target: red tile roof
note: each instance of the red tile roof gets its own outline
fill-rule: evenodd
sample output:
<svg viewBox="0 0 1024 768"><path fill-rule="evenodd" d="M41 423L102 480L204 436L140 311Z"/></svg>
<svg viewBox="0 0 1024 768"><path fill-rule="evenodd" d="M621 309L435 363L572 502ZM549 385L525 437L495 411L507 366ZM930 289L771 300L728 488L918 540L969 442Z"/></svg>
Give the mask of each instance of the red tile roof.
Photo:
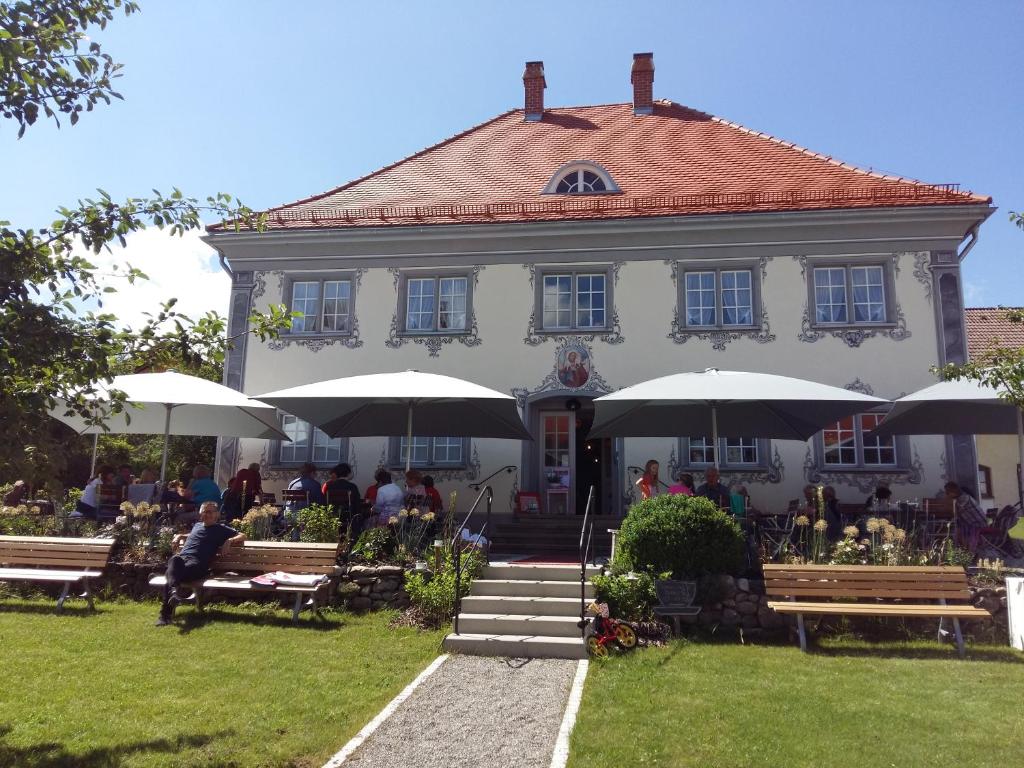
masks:
<svg viewBox="0 0 1024 768"><path fill-rule="evenodd" d="M1024 348L1024 323L1013 323L1007 318L1007 309L986 307L987 308L966 308L965 313L969 356L974 360L991 345L996 345L1013 348Z"/></svg>
<svg viewBox="0 0 1024 768"><path fill-rule="evenodd" d="M670 102L656 101L653 115L635 116L630 104L546 109L542 121L526 122L520 109L509 111L414 155L326 193L268 210L268 228L324 228L595 219L696 214L989 203L992 199L958 190L957 185L935 185L866 171L710 115ZM592 161L605 168L620 188L620 193L584 196L546 195L540 193L560 165L577 160Z"/></svg>

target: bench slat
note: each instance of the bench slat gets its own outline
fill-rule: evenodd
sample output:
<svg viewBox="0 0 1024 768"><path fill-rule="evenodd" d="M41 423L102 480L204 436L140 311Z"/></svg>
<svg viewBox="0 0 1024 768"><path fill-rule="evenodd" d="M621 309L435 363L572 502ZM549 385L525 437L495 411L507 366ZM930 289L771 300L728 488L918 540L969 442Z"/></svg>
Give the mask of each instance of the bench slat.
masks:
<svg viewBox="0 0 1024 768"><path fill-rule="evenodd" d="M95 558L91 559L75 558L64 558L56 557L43 559L39 558L8 558L0 557L0 566L12 567L17 566L36 566L47 568L61 566L81 569L92 566L102 569L107 564L107 558Z"/></svg>
<svg viewBox="0 0 1024 768"><path fill-rule="evenodd" d="M89 538L37 536L23 536L5 535L0 537L0 544L8 542L15 543L65 544L82 545L102 545L110 548L114 543L114 539L98 538Z"/></svg>
<svg viewBox="0 0 1024 768"><path fill-rule="evenodd" d="M267 585L253 584L247 579L230 579L214 577L206 579L202 582L186 582L186 584L198 585L205 589L232 590L237 590L271 592L287 592L312 593L327 587L327 583L320 584L315 586L295 585ZM164 586L166 582L166 576L153 576L149 582L150 586Z"/></svg>
<svg viewBox="0 0 1024 768"><path fill-rule="evenodd" d="M894 583L922 583L949 584L966 583L967 579L966 574L962 572L958 574L895 574L889 575L876 572L862 573L845 573L788 571L774 573L765 577L765 583L769 584L778 581L789 581L797 579L810 580L821 580L826 579L846 582L871 581L882 581Z"/></svg>
<svg viewBox="0 0 1024 768"><path fill-rule="evenodd" d="M770 601L768 606L779 613L822 615L863 615L886 616L930 617L981 618L990 616L989 612L983 609L967 605L936 605L884 604L860 603L780 602Z"/></svg>
<svg viewBox="0 0 1024 768"><path fill-rule="evenodd" d="M951 590L917 589L919 590L893 589L882 586L874 588L854 589L844 586L822 586L815 588L800 586L787 589L765 590L769 596L820 597L881 598L928 599L944 599L965 600L971 598L969 589Z"/></svg>
<svg viewBox="0 0 1024 768"><path fill-rule="evenodd" d="M964 574L963 568L956 566L895 566L873 565L858 565L844 566L817 564L796 565L790 564L763 564L763 570L765 574L773 574L780 571L797 571L843 573L855 574L862 573L916 573L920 574L937 573L945 573Z"/></svg>
<svg viewBox="0 0 1024 768"><path fill-rule="evenodd" d="M58 571L52 570L14 569L0 568L0 580L11 581L53 581L58 582L79 581L85 578L91 578L99 576L99 572L93 571Z"/></svg>

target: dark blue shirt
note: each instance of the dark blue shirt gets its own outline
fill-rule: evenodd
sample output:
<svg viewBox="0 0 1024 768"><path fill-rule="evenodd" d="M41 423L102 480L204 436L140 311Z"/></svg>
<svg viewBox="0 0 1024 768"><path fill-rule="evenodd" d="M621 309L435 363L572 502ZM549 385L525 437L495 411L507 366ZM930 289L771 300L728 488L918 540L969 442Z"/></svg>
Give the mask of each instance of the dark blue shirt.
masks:
<svg viewBox="0 0 1024 768"><path fill-rule="evenodd" d="M220 523L207 526L200 522L195 524L179 554L183 557L196 559L203 567L208 567L213 558L224 543L238 534L235 529Z"/></svg>

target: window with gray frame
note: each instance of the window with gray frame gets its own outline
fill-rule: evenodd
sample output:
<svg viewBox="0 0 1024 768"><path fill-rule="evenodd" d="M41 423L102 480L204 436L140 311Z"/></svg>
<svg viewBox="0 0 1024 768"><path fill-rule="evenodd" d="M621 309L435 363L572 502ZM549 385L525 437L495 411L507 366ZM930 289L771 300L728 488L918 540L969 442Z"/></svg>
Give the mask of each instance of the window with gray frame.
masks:
<svg viewBox="0 0 1024 768"><path fill-rule="evenodd" d="M847 417L823 429L818 438L819 465L825 468L856 468L874 469L883 468L898 469L906 465L907 446L905 438L868 436L870 432L880 424L885 414L878 411Z"/></svg>
<svg viewBox="0 0 1024 768"><path fill-rule="evenodd" d="M851 265L847 264L827 263L811 268L810 300L814 325L822 326L887 324L892 316L892 277L886 264Z"/></svg>
<svg viewBox="0 0 1024 768"><path fill-rule="evenodd" d="M353 287L351 278L346 276L331 276L329 277L314 277L290 278L288 282L287 295L290 311L301 313L292 319L290 333L295 334L335 334L347 334L351 332L353 313Z"/></svg>
<svg viewBox="0 0 1024 768"><path fill-rule="evenodd" d="M754 267L743 265L724 267L708 267L692 263L680 266L679 293L678 297L682 326L689 329L726 328L748 328L756 325L755 318L759 317L759 288Z"/></svg>
<svg viewBox="0 0 1024 768"><path fill-rule="evenodd" d="M559 333L564 332L604 330L608 329L608 317L611 305L611 293L610 266L586 266L577 268L562 268L552 267L540 269L537 281L537 309L536 316L540 318L539 332Z"/></svg>
<svg viewBox="0 0 1024 768"><path fill-rule="evenodd" d="M719 438L720 461L719 466L725 468L742 468L761 467L765 465L765 459L769 455L768 440L750 437L744 438ZM680 467L704 469L715 463L715 448L711 436L681 438L680 454L682 458Z"/></svg>
<svg viewBox="0 0 1024 768"><path fill-rule="evenodd" d="M407 437L393 437L389 439L389 466L396 468L404 468L407 455L411 449L410 465L417 468L460 468L465 466L469 439L460 437L435 437L413 436L411 444Z"/></svg>
<svg viewBox="0 0 1024 768"><path fill-rule="evenodd" d="M472 310L471 281L465 273L451 274L436 274L411 272L402 274L402 285L399 299L402 317L401 326L403 333L412 335L436 333L466 333L469 329L468 319Z"/></svg>
<svg viewBox="0 0 1024 768"><path fill-rule="evenodd" d="M307 462L329 467L340 462L346 454L344 438L330 438L321 430L291 415L283 414L281 418L281 430L290 438L291 442L277 441L275 455L277 465L297 465Z"/></svg>

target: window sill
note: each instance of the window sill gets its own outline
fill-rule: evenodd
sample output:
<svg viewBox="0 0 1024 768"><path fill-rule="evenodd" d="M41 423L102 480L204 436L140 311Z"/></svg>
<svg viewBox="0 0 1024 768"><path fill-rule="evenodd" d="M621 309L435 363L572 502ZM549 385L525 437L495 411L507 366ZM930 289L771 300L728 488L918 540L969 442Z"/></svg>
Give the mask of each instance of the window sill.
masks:
<svg viewBox="0 0 1024 768"><path fill-rule="evenodd" d="M739 332L756 331L760 329L760 326L746 324L748 325L710 325L704 326L692 325L685 325L680 328L680 333L705 333L717 331L724 331L728 332L735 331Z"/></svg>
<svg viewBox="0 0 1024 768"><path fill-rule="evenodd" d="M472 332L468 329L464 329L454 330L445 329L438 331L402 331L396 335L401 338L414 338L423 337L446 336L469 336Z"/></svg>
<svg viewBox="0 0 1024 768"><path fill-rule="evenodd" d="M591 327L566 328L550 329L538 329L534 332L536 336L544 336L549 337L579 334L600 334L609 333L610 329L605 326L600 327L595 326Z"/></svg>
<svg viewBox="0 0 1024 768"><path fill-rule="evenodd" d="M831 465L823 464L816 467L817 471L825 473L834 472L864 474L908 474L912 471L911 467L884 465L873 466L855 465Z"/></svg>
<svg viewBox="0 0 1024 768"><path fill-rule="evenodd" d="M840 331L875 330L879 329L886 330L897 328L897 324L892 322L874 323L867 323L863 322L854 324L845 324L841 323L831 324L814 323L809 326L810 330L827 331Z"/></svg>
<svg viewBox="0 0 1024 768"><path fill-rule="evenodd" d="M341 332L286 332L280 334L280 338L284 339L303 340L322 339L343 338L349 338L353 336L352 331L343 331Z"/></svg>
<svg viewBox="0 0 1024 768"><path fill-rule="evenodd" d="M423 473L449 471L463 471L467 469L466 464L456 464L426 465L414 463L410 465L410 470L415 470ZM387 469L392 472L405 471L405 466L403 462L400 464L388 464Z"/></svg>

